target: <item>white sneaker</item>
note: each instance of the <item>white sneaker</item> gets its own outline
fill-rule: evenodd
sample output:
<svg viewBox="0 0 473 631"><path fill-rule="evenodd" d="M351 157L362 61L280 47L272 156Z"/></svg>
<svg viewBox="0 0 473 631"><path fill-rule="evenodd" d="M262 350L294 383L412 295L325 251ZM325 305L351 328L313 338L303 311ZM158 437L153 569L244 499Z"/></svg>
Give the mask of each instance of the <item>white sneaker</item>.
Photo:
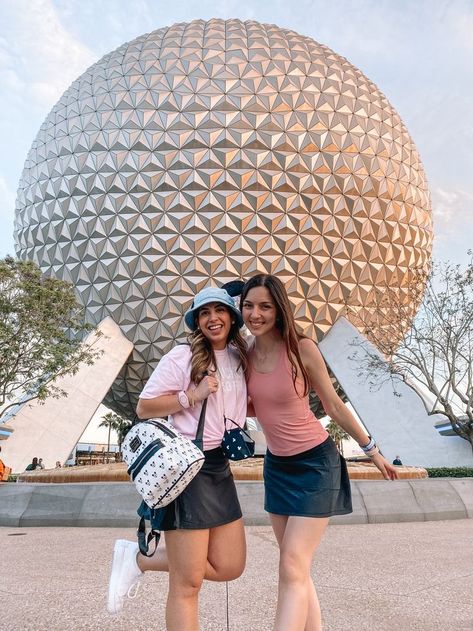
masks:
<svg viewBox="0 0 473 631"><path fill-rule="evenodd" d="M114 548L111 572L110 577L107 606L109 613L116 614L122 610L126 597L132 598L136 596L136 592L132 595L130 590L136 585L143 574L137 564L136 557L138 550L138 544L134 542L125 540L116 540Z"/></svg>

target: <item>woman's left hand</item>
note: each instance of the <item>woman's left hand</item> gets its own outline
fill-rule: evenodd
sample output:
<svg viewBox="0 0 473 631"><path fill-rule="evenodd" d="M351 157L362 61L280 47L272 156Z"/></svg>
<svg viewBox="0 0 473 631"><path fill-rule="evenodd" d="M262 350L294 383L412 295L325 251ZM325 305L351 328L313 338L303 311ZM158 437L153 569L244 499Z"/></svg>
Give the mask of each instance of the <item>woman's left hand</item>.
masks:
<svg viewBox="0 0 473 631"><path fill-rule="evenodd" d="M393 480L398 478L397 468L389 463L380 453L378 453L371 457L372 462L373 462L382 474L386 480Z"/></svg>

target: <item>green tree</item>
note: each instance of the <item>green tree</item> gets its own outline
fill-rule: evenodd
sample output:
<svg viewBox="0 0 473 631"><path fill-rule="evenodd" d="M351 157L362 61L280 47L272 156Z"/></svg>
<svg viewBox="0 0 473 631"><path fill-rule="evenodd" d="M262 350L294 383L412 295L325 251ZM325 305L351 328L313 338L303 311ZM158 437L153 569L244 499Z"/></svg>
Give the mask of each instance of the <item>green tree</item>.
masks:
<svg viewBox="0 0 473 631"><path fill-rule="evenodd" d="M336 423L331 419L325 428L331 437L334 441L338 449L343 456L344 452L343 447L343 441L349 439L348 433Z"/></svg>
<svg viewBox="0 0 473 631"><path fill-rule="evenodd" d="M112 429L116 431L118 440L118 445L120 457L121 457L121 446L123 442L125 436L131 427L131 421L124 419L120 416L112 412L109 412L102 417L103 419L99 426L100 427L108 427L108 437L107 452L110 453L110 435Z"/></svg>
<svg viewBox="0 0 473 631"><path fill-rule="evenodd" d="M8 256L0 261L0 399L1 417L16 403L11 401L21 395L23 403L37 398L42 403L48 397L58 398L67 394L56 384L58 377L76 374L81 364L91 365L102 352L93 347L100 333L96 332L89 343L81 344L85 334L92 331L93 327L85 322L83 309L77 301L73 288L69 283L44 275L36 264L30 261L17 260Z"/></svg>

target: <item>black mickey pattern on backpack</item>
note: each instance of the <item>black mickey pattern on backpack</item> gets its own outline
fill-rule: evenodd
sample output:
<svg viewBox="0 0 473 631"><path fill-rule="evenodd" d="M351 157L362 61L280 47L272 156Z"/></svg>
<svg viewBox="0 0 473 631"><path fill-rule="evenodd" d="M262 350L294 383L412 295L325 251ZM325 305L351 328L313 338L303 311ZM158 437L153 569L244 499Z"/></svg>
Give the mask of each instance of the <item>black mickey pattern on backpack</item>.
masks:
<svg viewBox="0 0 473 631"><path fill-rule="evenodd" d="M169 424L159 419L152 419L138 423L128 433L123 444L123 458L128 466L128 472L135 484L138 491L146 503L153 508L161 508L172 502L184 489L199 471L204 461L204 456L201 450L189 439L185 437ZM139 440L142 444L136 449Z"/></svg>

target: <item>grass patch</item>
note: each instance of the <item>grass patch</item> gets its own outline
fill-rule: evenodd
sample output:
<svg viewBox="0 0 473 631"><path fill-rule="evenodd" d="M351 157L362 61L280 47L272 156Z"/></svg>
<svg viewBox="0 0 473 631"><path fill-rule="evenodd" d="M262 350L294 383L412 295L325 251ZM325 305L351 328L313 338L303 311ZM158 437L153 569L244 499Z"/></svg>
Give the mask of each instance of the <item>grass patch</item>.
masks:
<svg viewBox="0 0 473 631"><path fill-rule="evenodd" d="M473 467L441 467L437 468L426 468L429 478L448 477L460 478L467 477L473 477Z"/></svg>

